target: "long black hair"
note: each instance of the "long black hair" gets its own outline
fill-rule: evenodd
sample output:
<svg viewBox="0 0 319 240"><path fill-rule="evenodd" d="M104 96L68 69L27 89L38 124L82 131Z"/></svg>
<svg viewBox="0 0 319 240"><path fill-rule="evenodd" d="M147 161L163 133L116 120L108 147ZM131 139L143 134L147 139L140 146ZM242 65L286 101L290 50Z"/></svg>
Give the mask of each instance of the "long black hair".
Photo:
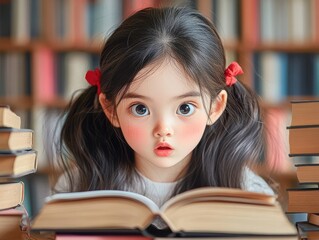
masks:
<svg viewBox="0 0 319 240"><path fill-rule="evenodd" d="M185 174L174 190L174 194L202 186L216 186L241 188L243 169L249 164L258 162L264 150L264 131L260 108L255 94L239 81L231 87L226 86L224 73L225 67L225 58L223 45L214 25L197 11L189 8L181 7L172 7L168 8L150 8L144 9L127 18L112 34L106 41L102 50L100 58L101 82L101 90L115 110L118 103L116 99L119 94L124 94L139 71L154 62L162 58L173 58L200 88L202 92L208 93L213 102L222 90L227 91L228 97L226 109L219 119L212 125L207 125L201 140L194 150L188 167ZM137 174L135 168L133 151L126 142L120 129L113 126L105 115L98 100L96 86L90 86L71 102L67 110L61 134L60 148L62 161L70 179L70 191L78 191L102 189L124 189L135 182Z"/></svg>

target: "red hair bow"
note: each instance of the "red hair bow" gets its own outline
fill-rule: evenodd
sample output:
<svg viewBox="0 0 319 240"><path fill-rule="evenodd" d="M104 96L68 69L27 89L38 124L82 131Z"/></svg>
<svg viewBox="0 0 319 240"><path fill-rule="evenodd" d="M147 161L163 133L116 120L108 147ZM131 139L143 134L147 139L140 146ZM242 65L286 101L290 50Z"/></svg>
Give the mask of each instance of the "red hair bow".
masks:
<svg viewBox="0 0 319 240"><path fill-rule="evenodd" d="M231 86L237 82L237 79L235 77L240 74L242 74L244 73L242 69L238 63L236 62L232 62L225 70L224 74L225 76L225 81L227 86Z"/></svg>
<svg viewBox="0 0 319 240"><path fill-rule="evenodd" d="M94 69L96 70L91 70L87 71L85 78L90 85L93 86L97 86L97 90L98 96L101 92L101 86L100 82L101 76L101 72L99 68Z"/></svg>

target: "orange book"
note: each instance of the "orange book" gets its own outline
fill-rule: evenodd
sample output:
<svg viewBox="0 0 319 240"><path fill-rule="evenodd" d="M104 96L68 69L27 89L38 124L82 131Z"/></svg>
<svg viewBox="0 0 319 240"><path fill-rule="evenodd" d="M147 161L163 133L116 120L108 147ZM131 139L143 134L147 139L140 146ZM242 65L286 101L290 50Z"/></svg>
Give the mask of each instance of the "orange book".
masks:
<svg viewBox="0 0 319 240"><path fill-rule="evenodd" d="M319 164L297 164L295 165L296 169L296 173L299 183L319 183Z"/></svg>
<svg viewBox="0 0 319 240"><path fill-rule="evenodd" d="M315 213L309 213L308 216L308 222L314 225L315 225L319 226L319 214ZM319 231L318 234L319 236Z"/></svg>
<svg viewBox="0 0 319 240"><path fill-rule="evenodd" d="M291 126L306 126L319 125L319 101L294 101L292 102L291 103L291 109L292 115L291 122Z"/></svg>
<svg viewBox="0 0 319 240"><path fill-rule="evenodd" d="M289 138L290 152L289 156L293 156L312 155L319 155L319 125L315 126L311 126L307 127L308 126L294 127L288 127L289 133Z"/></svg>
<svg viewBox="0 0 319 240"><path fill-rule="evenodd" d="M287 189L288 195L288 201L287 212L290 213L318 213L319 211L319 189L317 188L295 188L291 189Z"/></svg>

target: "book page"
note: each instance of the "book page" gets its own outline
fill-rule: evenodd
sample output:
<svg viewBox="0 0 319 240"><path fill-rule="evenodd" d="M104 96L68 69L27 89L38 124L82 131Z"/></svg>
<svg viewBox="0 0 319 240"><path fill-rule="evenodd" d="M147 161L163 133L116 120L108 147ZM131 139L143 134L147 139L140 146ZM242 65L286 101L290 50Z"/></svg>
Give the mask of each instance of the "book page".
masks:
<svg viewBox="0 0 319 240"><path fill-rule="evenodd" d="M157 213L159 212L159 207L150 199L142 195L132 192L117 190L97 190L93 191L76 192L66 193L60 193L50 196L46 198L46 202L65 201L70 201L80 199L98 198L109 197L121 197L135 200L142 203L148 207L152 212Z"/></svg>
<svg viewBox="0 0 319 240"><path fill-rule="evenodd" d="M161 211L165 210L171 206L177 204L186 204L191 202L200 201L219 201L236 202L256 204L269 205L273 205L276 201L276 196L259 193L245 191L240 189L225 188L217 187L202 187L204 188L199 188L188 191L178 195L174 197L169 200L162 206Z"/></svg>

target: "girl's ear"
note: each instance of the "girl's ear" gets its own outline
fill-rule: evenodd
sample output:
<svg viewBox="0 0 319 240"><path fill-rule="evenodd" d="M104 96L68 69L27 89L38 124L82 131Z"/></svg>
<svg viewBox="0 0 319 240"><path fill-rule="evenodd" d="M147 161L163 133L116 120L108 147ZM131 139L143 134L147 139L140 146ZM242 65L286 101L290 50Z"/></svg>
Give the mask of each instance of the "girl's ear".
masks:
<svg viewBox="0 0 319 240"><path fill-rule="evenodd" d="M215 123L225 110L227 102L227 92L224 90L222 90L218 95L212 105L210 111L209 118L207 124L207 125L211 125Z"/></svg>
<svg viewBox="0 0 319 240"><path fill-rule="evenodd" d="M105 94L101 93L99 95L99 101L106 116L109 120L113 126L119 128L120 126L117 116L116 112L115 112L113 107L111 103L106 99Z"/></svg>

